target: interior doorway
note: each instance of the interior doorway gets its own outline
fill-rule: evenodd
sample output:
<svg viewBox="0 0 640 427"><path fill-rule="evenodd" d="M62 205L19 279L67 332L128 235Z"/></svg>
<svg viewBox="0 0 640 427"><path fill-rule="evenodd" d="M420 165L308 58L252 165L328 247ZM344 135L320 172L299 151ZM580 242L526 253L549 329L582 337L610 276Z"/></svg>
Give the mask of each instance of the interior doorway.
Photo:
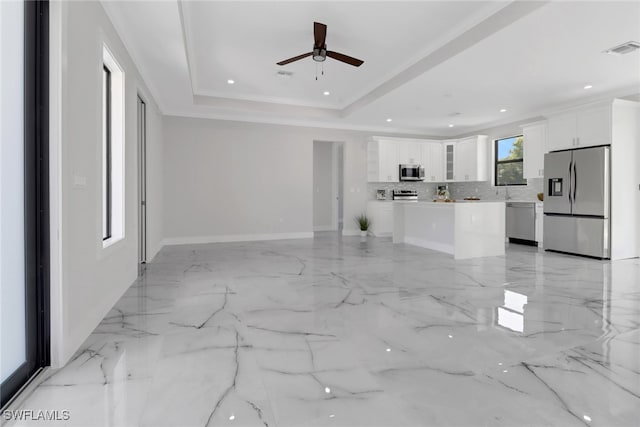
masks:
<svg viewBox="0 0 640 427"><path fill-rule="evenodd" d="M313 223L314 231L341 231L343 227L343 213L344 207L343 203L344 187L344 142L314 141L313 146Z"/></svg>
<svg viewBox="0 0 640 427"><path fill-rule="evenodd" d="M334 212L336 212L337 218L337 230L342 232L344 225L343 217L344 205L344 143L333 143L334 169L334 177L335 175L334 184L334 202L338 203L334 208Z"/></svg>
<svg viewBox="0 0 640 427"><path fill-rule="evenodd" d="M140 264L145 264L147 260L147 222L146 167L146 105L142 98L138 95L137 102L138 124L138 193L139 221L138 260Z"/></svg>

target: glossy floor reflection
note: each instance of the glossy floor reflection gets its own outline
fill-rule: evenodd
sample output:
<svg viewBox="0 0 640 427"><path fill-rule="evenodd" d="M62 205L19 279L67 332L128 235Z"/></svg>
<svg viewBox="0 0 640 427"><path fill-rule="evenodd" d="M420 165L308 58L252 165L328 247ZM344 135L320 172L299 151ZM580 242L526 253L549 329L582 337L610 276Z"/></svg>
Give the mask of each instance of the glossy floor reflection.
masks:
<svg viewBox="0 0 640 427"><path fill-rule="evenodd" d="M25 409L69 409L72 419L52 425L117 426L502 426L638 426L640 422L640 261L607 262L540 252L533 248L512 246L504 256L454 262L451 256L406 245L394 245L387 239L340 238L331 234L321 234L316 239L166 247L116 305L68 365L45 381L25 403Z"/></svg>

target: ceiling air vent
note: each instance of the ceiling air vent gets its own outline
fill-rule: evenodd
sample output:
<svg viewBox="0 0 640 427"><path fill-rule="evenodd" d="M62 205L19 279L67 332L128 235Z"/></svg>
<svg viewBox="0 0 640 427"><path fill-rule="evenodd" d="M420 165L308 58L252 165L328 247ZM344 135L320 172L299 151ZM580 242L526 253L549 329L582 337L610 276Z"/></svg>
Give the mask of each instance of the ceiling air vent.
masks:
<svg viewBox="0 0 640 427"><path fill-rule="evenodd" d="M622 55L627 54L636 50L640 48L640 43L634 41L630 41L611 48L605 51L605 53L613 55Z"/></svg>
<svg viewBox="0 0 640 427"><path fill-rule="evenodd" d="M293 74L293 72L284 70L278 70L277 73L278 76L282 78L292 78Z"/></svg>

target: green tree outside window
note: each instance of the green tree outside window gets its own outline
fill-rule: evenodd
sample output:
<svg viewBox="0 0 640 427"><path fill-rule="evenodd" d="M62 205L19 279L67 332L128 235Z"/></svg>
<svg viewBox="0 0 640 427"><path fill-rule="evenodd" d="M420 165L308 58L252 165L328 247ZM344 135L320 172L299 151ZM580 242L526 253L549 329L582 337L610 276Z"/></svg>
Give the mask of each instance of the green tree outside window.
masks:
<svg viewBox="0 0 640 427"><path fill-rule="evenodd" d="M526 185L527 183L523 176L523 135L500 139L495 141L495 186L518 185Z"/></svg>

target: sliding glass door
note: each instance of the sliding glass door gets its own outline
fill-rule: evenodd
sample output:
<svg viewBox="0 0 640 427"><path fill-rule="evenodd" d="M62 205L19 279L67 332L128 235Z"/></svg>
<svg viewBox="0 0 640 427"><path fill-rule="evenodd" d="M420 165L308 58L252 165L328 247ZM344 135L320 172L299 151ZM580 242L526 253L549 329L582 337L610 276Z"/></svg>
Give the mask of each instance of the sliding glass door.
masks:
<svg viewBox="0 0 640 427"><path fill-rule="evenodd" d="M49 362L48 333L48 155L48 6L47 2L0 1L0 383L0 406L4 406L27 381Z"/></svg>
<svg viewBox="0 0 640 427"><path fill-rule="evenodd" d="M23 39L24 5L19 2L0 2L1 79L0 116L0 236L0 278L1 282L0 305L0 335L2 354L0 360L0 378L3 383L26 362L25 309L24 198L24 133L23 100L24 84L24 43Z"/></svg>

